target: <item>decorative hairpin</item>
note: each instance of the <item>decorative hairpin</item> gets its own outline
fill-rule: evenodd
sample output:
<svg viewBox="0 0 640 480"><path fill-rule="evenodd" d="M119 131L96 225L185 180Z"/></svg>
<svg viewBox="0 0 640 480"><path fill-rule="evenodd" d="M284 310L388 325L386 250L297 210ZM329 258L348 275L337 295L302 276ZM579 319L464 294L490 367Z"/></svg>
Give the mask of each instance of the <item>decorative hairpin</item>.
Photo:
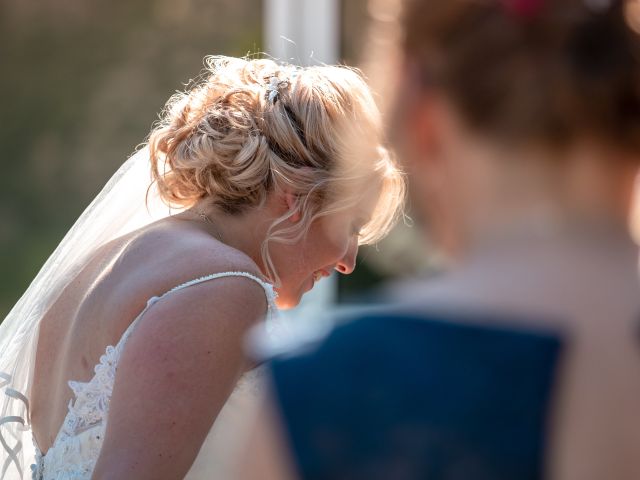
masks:
<svg viewBox="0 0 640 480"><path fill-rule="evenodd" d="M266 86L266 93L265 95L268 101L272 104L276 102L279 96L281 89L286 88L290 85L290 81L287 79L281 79L276 75L272 75L274 76L268 77L269 81Z"/></svg>

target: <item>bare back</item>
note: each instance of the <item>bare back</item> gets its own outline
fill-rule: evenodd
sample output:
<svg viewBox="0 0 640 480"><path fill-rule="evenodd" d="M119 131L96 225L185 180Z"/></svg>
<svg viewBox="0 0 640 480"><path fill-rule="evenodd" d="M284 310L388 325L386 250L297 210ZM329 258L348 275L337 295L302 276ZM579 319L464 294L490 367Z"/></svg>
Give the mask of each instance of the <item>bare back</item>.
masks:
<svg viewBox="0 0 640 480"><path fill-rule="evenodd" d="M195 278L220 271L230 270L259 271L252 261L243 254L217 241L203 231L181 220L167 219L113 241L99 249L86 263L73 281L68 285L43 318L40 327L32 394L32 424L35 439L41 451L46 452L54 442L67 412L67 406L73 397L68 381L88 381L94 374L94 368L108 345L115 345L128 327L144 308L149 298L161 295L177 285Z"/></svg>

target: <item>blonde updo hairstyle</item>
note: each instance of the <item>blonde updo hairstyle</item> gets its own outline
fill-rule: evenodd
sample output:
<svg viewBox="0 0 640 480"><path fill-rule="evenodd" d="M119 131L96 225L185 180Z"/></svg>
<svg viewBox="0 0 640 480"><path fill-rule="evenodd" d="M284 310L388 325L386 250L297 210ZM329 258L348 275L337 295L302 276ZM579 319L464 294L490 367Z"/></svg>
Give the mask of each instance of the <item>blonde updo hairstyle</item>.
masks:
<svg viewBox="0 0 640 480"><path fill-rule="evenodd" d="M268 59L242 59L216 56L206 58L206 70L201 80L188 91L175 94L168 102L159 123L150 133L149 146L153 178L164 202L173 207L188 208L201 201L210 202L226 214L238 215L249 209L262 207L270 193L287 191L295 194L297 200L294 208L271 225L262 246L262 255L267 277L278 284L278 276L269 254L269 242L295 243L301 240L314 220L350 207L361 201L366 190L375 186L378 196L371 221L361 229L360 243L373 243L385 235L393 225L401 210L405 194L405 182L394 161L383 146L380 115L369 89L357 70L340 66L316 66L303 68L280 64ZM285 221L297 212L301 213L301 221L284 228Z"/></svg>

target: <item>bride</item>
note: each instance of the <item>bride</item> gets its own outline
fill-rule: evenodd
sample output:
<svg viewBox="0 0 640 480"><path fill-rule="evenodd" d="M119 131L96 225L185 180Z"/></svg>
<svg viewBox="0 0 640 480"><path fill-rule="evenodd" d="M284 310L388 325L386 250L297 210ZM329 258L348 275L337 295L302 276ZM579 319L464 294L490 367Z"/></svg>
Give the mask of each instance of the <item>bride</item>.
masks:
<svg viewBox="0 0 640 480"><path fill-rule="evenodd" d="M376 241L389 230L401 205L404 192L403 178L381 144L379 116L371 95L360 74L348 68L326 66L299 68L270 61L211 57L203 80L189 91L172 96L147 145L126 162L73 227L0 327L0 378L3 391L0 415L0 479L75 479L172 479L185 477L218 415L242 375L253 367L241 348L246 331L263 318L271 322L276 307L294 307L315 282L335 270L346 275L353 272L358 244ZM354 135L367 139L367 150L350 148Z"/></svg>

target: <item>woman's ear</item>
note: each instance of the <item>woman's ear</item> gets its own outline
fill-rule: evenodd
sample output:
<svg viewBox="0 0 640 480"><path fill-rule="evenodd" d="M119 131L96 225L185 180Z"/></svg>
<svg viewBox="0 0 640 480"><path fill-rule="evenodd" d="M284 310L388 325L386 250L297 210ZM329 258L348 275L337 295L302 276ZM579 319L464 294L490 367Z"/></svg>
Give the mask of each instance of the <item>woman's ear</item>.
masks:
<svg viewBox="0 0 640 480"><path fill-rule="evenodd" d="M440 151L442 130L444 119L441 105L438 98L432 97L425 96L416 99L408 115L407 128L407 141L411 147L413 155L413 163L433 162L438 158Z"/></svg>
<svg viewBox="0 0 640 480"><path fill-rule="evenodd" d="M409 175L411 197L415 215L422 218L431 238L448 252L455 253L458 248L458 227L455 222L456 216L456 200L457 185L452 162L456 158L451 153L451 143L454 138L457 142L461 137L457 136L452 108L440 92L419 82L414 70L408 66L405 72L404 83L398 94L395 107L395 143L405 168Z"/></svg>
<svg viewBox="0 0 640 480"><path fill-rule="evenodd" d="M289 220L295 223L301 220L302 217L299 206L299 196L290 192L285 192L283 196L287 212L293 212L289 218Z"/></svg>
<svg viewBox="0 0 640 480"><path fill-rule="evenodd" d="M439 144L440 102L440 96L436 90L424 85L421 81L416 67L409 62L405 66L399 81L399 88L392 113L391 132L392 141L402 160L403 165L409 172L422 170L437 157Z"/></svg>

